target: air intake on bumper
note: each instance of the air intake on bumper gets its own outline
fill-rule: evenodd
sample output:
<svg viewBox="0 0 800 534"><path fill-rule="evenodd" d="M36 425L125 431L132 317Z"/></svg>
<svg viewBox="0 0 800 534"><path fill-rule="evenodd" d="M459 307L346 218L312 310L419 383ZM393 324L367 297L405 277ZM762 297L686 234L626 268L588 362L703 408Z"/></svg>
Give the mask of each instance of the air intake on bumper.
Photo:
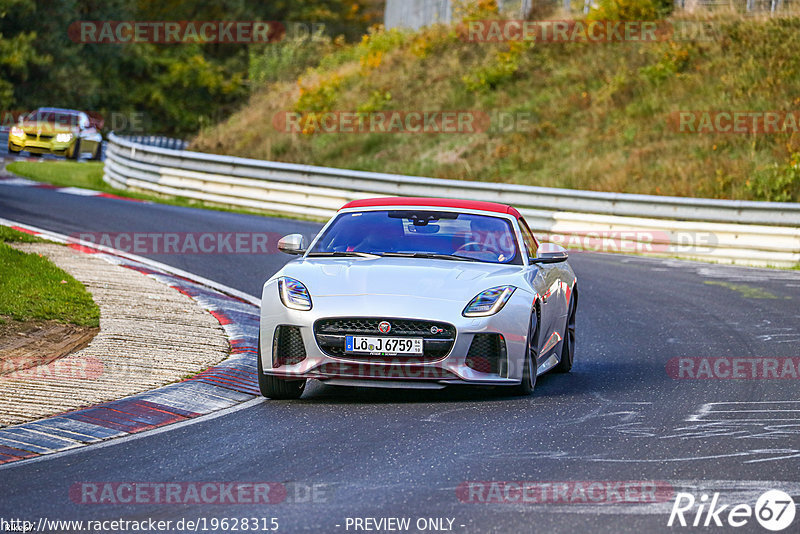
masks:
<svg viewBox="0 0 800 534"><path fill-rule="evenodd" d="M507 360L505 340L501 334L475 334L466 358L466 365L470 368L481 373L494 374L504 377L508 377L507 364Z"/></svg>
<svg viewBox="0 0 800 534"><path fill-rule="evenodd" d="M276 328L273 343L273 369L286 365L295 365L306 359L306 352L299 327L281 325Z"/></svg>

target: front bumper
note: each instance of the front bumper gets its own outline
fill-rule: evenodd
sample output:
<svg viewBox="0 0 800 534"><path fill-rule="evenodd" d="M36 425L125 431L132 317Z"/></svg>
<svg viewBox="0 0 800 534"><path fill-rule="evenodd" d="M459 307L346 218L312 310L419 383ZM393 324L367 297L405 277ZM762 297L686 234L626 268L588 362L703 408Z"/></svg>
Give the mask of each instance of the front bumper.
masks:
<svg viewBox="0 0 800 534"><path fill-rule="evenodd" d="M262 298L261 325L261 361L264 373L288 379L318 379L334 384L386 387L441 387L450 384L493 385L515 385L521 381L533 295L519 288L500 312L491 317L465 318L461 313L468 300L457 302L440 299L386 295L315 297L311 311L289 310L281 303L275 283L267 283ZM452 347L444 356L435 358L410 356L356 357L346 354L333 356L321 347L314 329L315 322L325 319L355 317L388 320L420 320L448 324L454 326L455 338ZM498 334L502 336L505 350L505 361L501 368L485 372L467 364L467 358L475 336L480 334ZM297 363L273 365L276 328L294 326L302 339L306 357Z"/></svg>
<svg viewBox="0 0 800 534"><path fill-rule="evenodd" d="M68 153L73 143L75 143L75 139L68 142L57 142L54 137L46 139L30 135L23 136L25 137L15 136L9 136L8 141L9 150L18 151L26 151L38 154L52 154L64 156Z"/></svg>

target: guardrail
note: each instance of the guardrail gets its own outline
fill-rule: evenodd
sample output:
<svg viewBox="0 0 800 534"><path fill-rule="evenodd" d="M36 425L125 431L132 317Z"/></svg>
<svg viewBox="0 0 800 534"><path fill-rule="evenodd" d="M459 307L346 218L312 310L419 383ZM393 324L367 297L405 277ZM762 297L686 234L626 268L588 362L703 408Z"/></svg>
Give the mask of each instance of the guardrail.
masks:
<svg viewBox="0 0 800 534"><path fill-rule="evenodd" d="M183 150L187 147L188 142L182 139L163 136L142 136L138 135L134 136L125 136L130 142L144 145L170 149L179 150Z"/></svg>
<svg viewBox="0 0 800 534"><path fill-rule="evenodd" d="M113 186L191 198L217 204L319 218L328 218L349 200L379 196L427 196L494 201L516 206L525 216L534 231L582 248L639 252L740 264L790 267L800 264L800 204L687 198L580 191L519 185L448 180L358 171L256 160L147 146L113 134L109 135L104 180Z"/></svg>

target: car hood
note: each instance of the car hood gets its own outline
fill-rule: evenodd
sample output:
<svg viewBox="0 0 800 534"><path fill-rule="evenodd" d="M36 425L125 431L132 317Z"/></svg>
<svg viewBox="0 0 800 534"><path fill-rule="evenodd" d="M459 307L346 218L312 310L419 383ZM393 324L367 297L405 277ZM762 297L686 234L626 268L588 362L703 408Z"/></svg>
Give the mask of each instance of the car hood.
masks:
<svg viewBox="0 0 800 534"><path fill-rule="evenodd" d="M392 258L363 259L358 258L316 258L288 263L277 276L289 276L304 283L313 297L374 295L401 296L463 301L470 299L483 290L502 285L517 283L522 271L521 266L428 259Z"/></svg>
<svg viewBox="0 0 800 534"><path fill-rule="evenodd" d="M30 122L23 122L21 127L25 133L36 134L41 130L41 133L49 135L54 135L60 133L74 133L75 129L68 125L50 122L40 122L32 121Z"/></svg>

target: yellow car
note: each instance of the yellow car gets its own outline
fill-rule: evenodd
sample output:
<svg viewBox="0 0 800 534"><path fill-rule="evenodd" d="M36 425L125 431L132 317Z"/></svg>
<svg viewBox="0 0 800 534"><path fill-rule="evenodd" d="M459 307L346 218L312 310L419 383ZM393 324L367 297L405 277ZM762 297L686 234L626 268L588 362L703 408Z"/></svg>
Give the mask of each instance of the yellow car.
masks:
<svg viewBox="0 0 800 534"><path fill-rule="evenodd" d="M86 113L74 110L55 108L39 108L21 119L18 125L10 129L8 140L8 148L10 153L17 153L24 150L32 155L49 154L64 156L70 159L78 159L81 154L89 153L91 158L95 160L100 159L102 139L101 135Z"/></svg>

